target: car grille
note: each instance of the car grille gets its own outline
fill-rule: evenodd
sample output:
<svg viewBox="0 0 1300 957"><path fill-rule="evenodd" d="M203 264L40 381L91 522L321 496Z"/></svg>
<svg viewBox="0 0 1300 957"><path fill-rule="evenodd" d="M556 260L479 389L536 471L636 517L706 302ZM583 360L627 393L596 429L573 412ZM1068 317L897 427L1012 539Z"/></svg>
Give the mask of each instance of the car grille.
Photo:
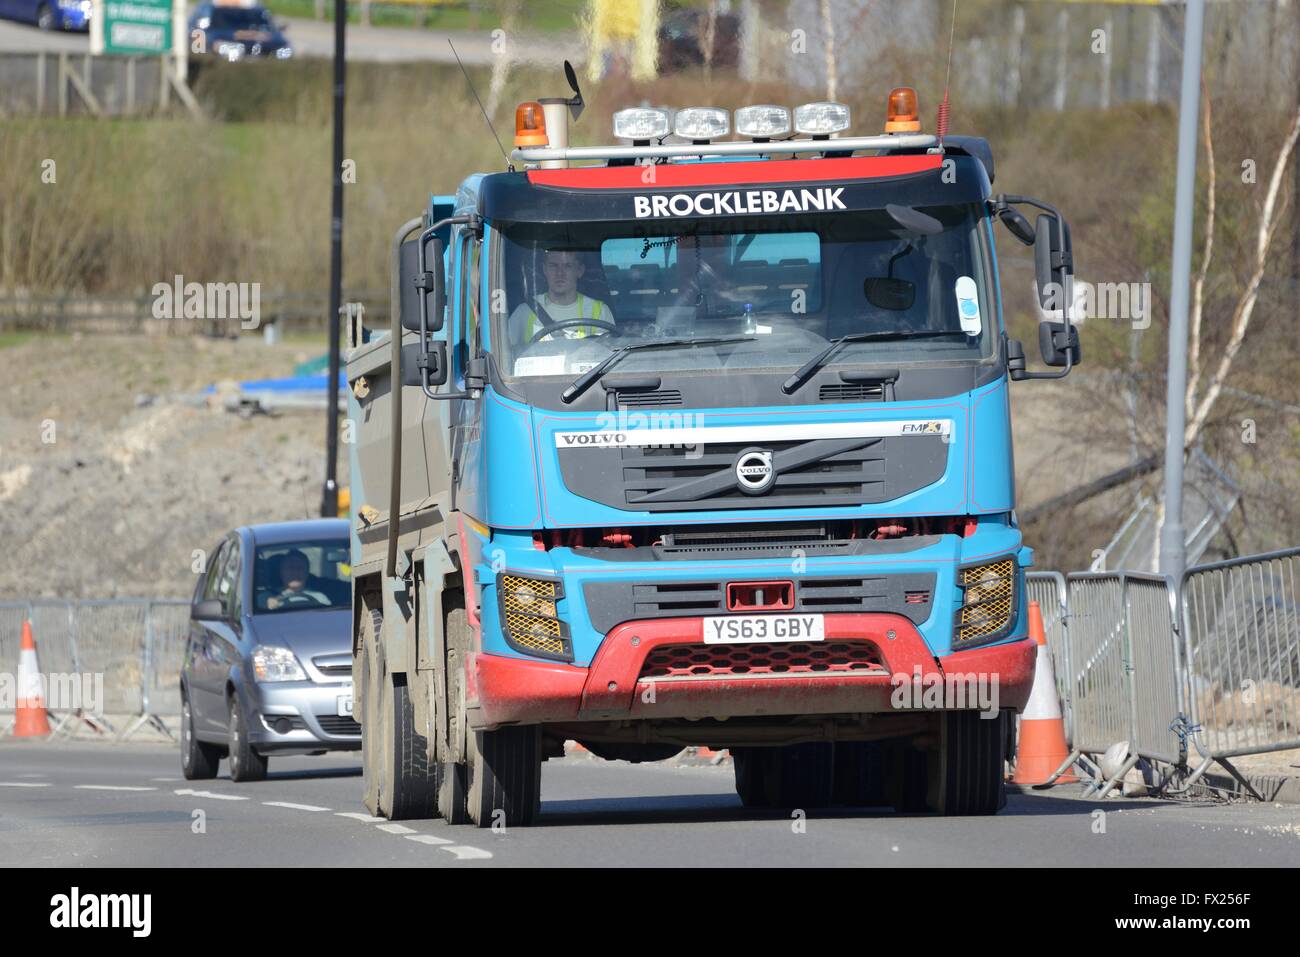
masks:
<svg viewBox="0 0 1300 957"><path fill-rule="evenodd" d="M330 735L343 736L361 734L361 726L352 716L324 715L316 715L317 720L323 732Z"/></svg>
<svg viewBox="0 0 1300 957"><path fill-rule="evenodd" d="M661 646L652 650L643 663L640 678L650 680L663 680L728 677L767 677L789 675L887 673L875 644L863 641L832 641L808 643L723 645L705 644L682 644Z"/></svg>

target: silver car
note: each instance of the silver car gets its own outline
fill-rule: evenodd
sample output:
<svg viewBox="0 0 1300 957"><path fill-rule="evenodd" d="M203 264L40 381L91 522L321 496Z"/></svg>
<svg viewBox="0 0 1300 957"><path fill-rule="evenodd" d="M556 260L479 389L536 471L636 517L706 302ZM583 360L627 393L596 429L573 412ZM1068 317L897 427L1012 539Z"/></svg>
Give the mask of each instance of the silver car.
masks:
<svg viewBox="0 0 1300 957"><path fill-rule="evenodd" d="M265 778L270 754L312 754L361 748L361 727L352 717L350 552L348 522L340 518L250 526L230 532L210 555L192 600L190 631L181 673L182 715L181 744L183 774L188 779L215 778L220 759L228 755L231 779L243 782Z"/></svg>

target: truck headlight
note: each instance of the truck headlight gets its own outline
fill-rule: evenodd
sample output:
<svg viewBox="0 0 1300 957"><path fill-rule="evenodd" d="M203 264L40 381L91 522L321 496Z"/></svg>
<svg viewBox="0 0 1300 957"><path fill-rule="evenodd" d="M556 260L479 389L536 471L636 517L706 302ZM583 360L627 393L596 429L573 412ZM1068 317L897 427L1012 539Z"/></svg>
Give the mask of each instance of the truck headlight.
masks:
<svg viewBox="0 0 1300 957"><path fill-rule="evenodd" d="M256 680L260 682L274 682L306 680L306 673L292 651L285 647L269 645L259 645L254 648L251 656Z"/></svg>
<svg viewBox="0 0 1300 957"><path fill-rule="evenodd" d="M954 627L954 650L999 639L1008 633L1015 621L1017 568L1015 559L1010 556L987 563L964 567L958 570L957 584L963 593L962 606L956 613Z"/></svg>
<svg viewBox="0 0 1300 957"><path fill-rule="evenodd" d="M572 660L572 648L567 624L559 619L557 603L564 597L562 582L556 580L527 577L510 573L501 573L498 577L499 608L504 635L511 646L530 655L567 661Z"/></svg>

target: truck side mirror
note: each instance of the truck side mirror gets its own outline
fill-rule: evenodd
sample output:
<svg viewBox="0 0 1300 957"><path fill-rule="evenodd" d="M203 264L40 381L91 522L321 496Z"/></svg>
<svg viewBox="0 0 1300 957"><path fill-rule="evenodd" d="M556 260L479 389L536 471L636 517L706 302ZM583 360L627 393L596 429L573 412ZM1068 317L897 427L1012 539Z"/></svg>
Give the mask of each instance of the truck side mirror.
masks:
<svg viewBox="0 0 1300 957"><path fill-rule="evenodd" d="M409 343L402 346L402 375L403 385L420 387L424 384L421 362L427 364L429 371L428 386L435 387L446 384L448 377L447 344L444 340L434 340L424 345L428 352L424 353L419 343Z"/></svg>
<svg viewBox="0 0 1300 957"><path fill-rule="evenodd" d="M1040 303L1045 310L1054 311L1066 309L1071 291L1068 287L1073 271L1071 242L1068 224L1051 214L1041 214L1037 217L1034 243L1036 278Z"/></svg>
<svg viewBox="0 0 1300 957"><path fill-rule="evenodd" d="M405 330L420 332L422 303L427 303L428 332L437 332L443 329L446 303L445 290L445 269L441 239L430 237L425 248L425 271L421 273L419 263L419 236L402 243L400 257L400 301L401 323Z"/></svg>
<svg viewBox="0 0 1300 957"><path fill-rule="evenodd" d="M1081 350L1077 328L1062 322L1048 320L1039 323L1039 342L1041 355L1045 364L1055 367L1063 367L1069 365L1079 365L1081 361Z"/></svg>

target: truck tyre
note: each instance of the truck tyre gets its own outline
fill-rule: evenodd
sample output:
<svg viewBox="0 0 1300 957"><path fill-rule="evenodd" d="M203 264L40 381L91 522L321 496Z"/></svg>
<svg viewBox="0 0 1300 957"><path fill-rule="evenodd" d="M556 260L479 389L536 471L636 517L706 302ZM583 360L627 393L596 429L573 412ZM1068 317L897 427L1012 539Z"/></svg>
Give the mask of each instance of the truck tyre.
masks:
<svg viewBox="0 0 1300 957"><path fill-rule="evenodd" d="M931 809L945 816L994 814L1005 805L1004 775L1005 713L994 719L985 719L976 711L943 712L941 719L941 736L936 769L931 761L932 774L937 771L938 780L929 782L927 801Z"/></svg>
<svg viewBox="0 0 1300 957"><path fill-rule="evenodd" d="M888 803L885 785L886 771L883 746L878 742L837 742L834 746L834 804L855 807L881 806Z"/></svg>
<svg viewBox="0 0 1300 957"><path fill-rule="evenodd" d="M232 693L229 700L229 760L231 779L237 782L259 781L265 779L267 772L267 758L257 753L250 742L248 722L237 693Z"/></svg>
<svg viewBox="0 0 1300 957"><path fill-rule="evenodd" d="M435 817L436 776L429 761L427 739L415 729L414 707L405 681L387 670L385 651L379 637L383 632L383 618L381 610L368 604L362 610L363 677L367 688L363 696L363 777L366 806L370 813L393 820L422 819Z"/></svg>
<svg viewBox="0 0 1300 957"><path fill-rule="evenodd" d="M737 791L746 807L815 809L827 807L833 804L834 744L816 742L773 748L738 749L733 753Z"/></svg>
<svg viewBox="0 0 1300 957"><path fill-rule="evenodd" d="M984 719L976 711L955 711L938 714L938 745L925 750L895 745L891 769L892 798L896 809L904 813L927 811L946 816L977 816L994 814L1005 805L1004 770L1005 716L995 720Z"/></svg>
<svg viewBox="0 0 1300 957"><path fill-rule="evenodd" d="M508 828L532 826L540 811L540 787L542 756L540 725L507 727L485 732L469 732L467 736L468 768L467 806L470 820L481 829L499 824Z"/></svg>
<svg viewBox="0 0 1300 957"><path fill-rule="evenodd" d="M186 693L182 692L181 741L182 773L186 780L204 780L216 777L222 752L221 746L200 742L194 732L191 706Z"/></svg>

